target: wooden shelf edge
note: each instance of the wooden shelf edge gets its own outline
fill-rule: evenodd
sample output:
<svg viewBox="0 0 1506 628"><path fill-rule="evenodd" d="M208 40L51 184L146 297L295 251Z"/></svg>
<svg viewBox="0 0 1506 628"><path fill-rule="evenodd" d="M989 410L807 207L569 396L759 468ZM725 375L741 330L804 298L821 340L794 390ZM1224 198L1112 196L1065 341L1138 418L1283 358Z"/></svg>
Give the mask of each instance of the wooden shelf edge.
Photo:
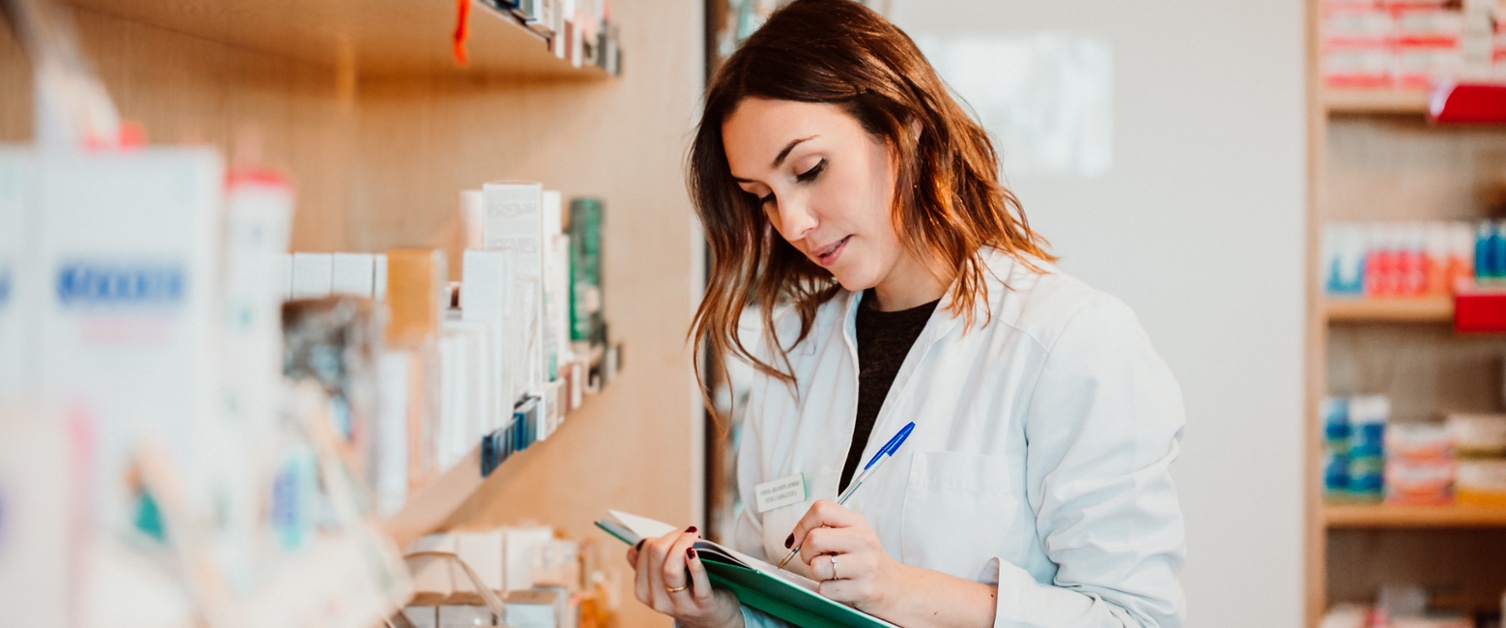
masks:
<svg viewBox="0 0 1506 628"><path fill-rule="evenodd" d="M381 530L396 544L400 551L406 551L415 541L442 528L457 511L490 479L503 471L513 458L507 458L488 476L481 476L481 446L479 442L457 463L410 494L397 513L381 521ZM608 351L604 346L600 352L592 352L589 364L594 368L604 361ZM603 379L602 390L620 375L620 371L615 371ZM611 346L612 355L620 355L624 344L618 343ZM600 394L601 390L592 391L588 388L584 399ZM531 443L530 448L546 443L547 438ZM560 426L569 421L570 412L561 419ZM527 452L519 451L514 456Z"/></svg>
<svg viewBox="0 0 1506 628"><path fill-rule="evenodd" d="M1406 115L1425 116L1428 112L1430 95L1426 91L1418 90L1383 89L1330 89L1323 90L1321 101L1323 108L1329 116L1392 115Z"/></svg>
<svg viewBox="0 0 1506 628"><path fill-rule="evenodd" d="M1453 505L1449 506L1408 506L1379 504L1375 505L1324 505L1321 511L1326 529L1398 528L1457 528L1480 527L1506 527L1506 506Z"/></svg>
<svg viewBox="0 0 1506 628"><path fill-rule="evenodd" d="M1380 323L1389 322L1451 324L1454 318L1454 300L1450 297L1418 297L1420 298L1355 299L1325 298L1323 305L1325 319L1331 323L1338 322L1361 323Z"/></svg>
<svg viewBox="0 0 1506 628"><path fill-rule="evenodd" d="M481 475L480 447L479 443L462 460L411 494L397 513L382 522L382 528L389 538L393 539L400 551L404 551L420 538L436 529L474 493L487 478Z"/></svg>
<svg viewBox="0 0 1506 628"><path fill-rule="evenodd" d="M388 0L177 0L167 3L151 0L62 0L72 8L145 25L201 39L351 73L361 79L385 81L431 76L565 80L596 80L611 76L597 66L576 66L548 51L548 39L524 25L518 17L477 0L471 0L467 67L459 67L454 59L452 38L457 16L455 3Z"/></svg>

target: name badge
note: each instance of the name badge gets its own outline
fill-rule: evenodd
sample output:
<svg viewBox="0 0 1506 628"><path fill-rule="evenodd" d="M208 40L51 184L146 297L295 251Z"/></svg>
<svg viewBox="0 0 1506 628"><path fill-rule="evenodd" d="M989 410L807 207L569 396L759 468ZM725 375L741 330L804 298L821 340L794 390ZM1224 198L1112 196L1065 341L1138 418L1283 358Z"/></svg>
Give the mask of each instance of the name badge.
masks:
<svg viewBox="0 0 1506 628"><path fill-rule="evenodd" d="M755 486L757 512L761 514L780 507L800 503L806 500L807 494L806 484L802 472L793 475L760 484Z"/></svg>

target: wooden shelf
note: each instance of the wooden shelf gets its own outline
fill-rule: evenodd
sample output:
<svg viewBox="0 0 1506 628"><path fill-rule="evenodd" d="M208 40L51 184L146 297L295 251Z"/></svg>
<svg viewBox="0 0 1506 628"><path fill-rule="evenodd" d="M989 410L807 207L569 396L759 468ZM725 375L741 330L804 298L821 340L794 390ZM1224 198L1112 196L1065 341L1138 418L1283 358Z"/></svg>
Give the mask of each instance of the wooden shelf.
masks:
<svg viewBox="0 0 1506 628"><path fill-rule="evenodd" d="M596 67L578 68L550 53L545 39L522 25L517 19L479 2L472 2L468 43L469 68L458 67L453 56L453 35L456 25L456 3L431 0L63 0L72 7L142 23L204 39L353 72L363 78L431 74L466 74L529 79L588 79L608 76Z"/></svg>
<svg viewBox="0 0 1506 628"><path fill-rule="evenodd" d="M1329 116L1362 115L1409 115L1424 116L1428 113L1429 93L1419 90L1370 89L1326 89L1322 95L1323 106Z"/></svg>
<svg viewBox="0 0 1506 628"><path fill-rule="evenodd" d="M1322 517L1326 527L1330 529L1359 528L1458 528L1481 527L1506 527L1506 507L1462 505L1444 506L1403 506L1380 504L1376 505L1328 505L1323 507Z"/></svg>
<svg viewBox="0 0 1506 628"><path fill-rule="evenodd" d="M1453 322L1455 304L1451 296L1438 297L1395 298L1391 299L1326 299L1324 303L1325 319L1331 323L1416 323L1449 324Z"/></svg>
<svg viewBox="0 0 1506 628"><path fill-rule="evenodd" d="M479 442L465 457L438 476L430 480L417 490L411 492L399 511L382 522L382 530L401 548L406 548L423 536L439 530L461 506L491 478L503 473L509 462L518 456L527 454L527 450L515 452L511 457L505 459L487 476L481 476L481 447ZM604 366L608 350L603 347L593 347L587 359L587 371ZM614 371L602 374L601 387L609 385L621 373ZM615 344L610 351L615 355L620 355L623 344ZM587 387L584 389L587 399L600 392ZM533 442L528 449L547 443L545 439ZM561 427L569 419L568 412L560 421Z"/></svg>

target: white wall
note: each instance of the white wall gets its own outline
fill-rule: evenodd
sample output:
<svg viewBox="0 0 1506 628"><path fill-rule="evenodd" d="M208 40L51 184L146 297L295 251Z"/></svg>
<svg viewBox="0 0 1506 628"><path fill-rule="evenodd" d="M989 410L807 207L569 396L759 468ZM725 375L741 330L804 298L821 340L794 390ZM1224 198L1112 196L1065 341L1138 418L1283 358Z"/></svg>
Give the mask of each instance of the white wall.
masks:
<svg viewBox="0 0 1506 628"><path fill-rule="evenodd" d="M892 19L927 46L968 37L1021 37L1043 32L1085 37L1107 45L1112 54L1111 165L1088 176L1044 173L1034 164L1013 164L1030 176L1011 176L1010 146L1004 145L1006 171L1032 223L1051 240L1065 270L1129 302L1182 384L1189 418L1183 455L1175 470L1188 526L1188 562L1182 579L1189 599L1189 626L1299 626L1302 622L1303 316L1305 239L1304 9L1301 0L1124 2L1109 0L893 0ZM975 66L1001 72L1008 66L999 59L978 58Z"/></svg>

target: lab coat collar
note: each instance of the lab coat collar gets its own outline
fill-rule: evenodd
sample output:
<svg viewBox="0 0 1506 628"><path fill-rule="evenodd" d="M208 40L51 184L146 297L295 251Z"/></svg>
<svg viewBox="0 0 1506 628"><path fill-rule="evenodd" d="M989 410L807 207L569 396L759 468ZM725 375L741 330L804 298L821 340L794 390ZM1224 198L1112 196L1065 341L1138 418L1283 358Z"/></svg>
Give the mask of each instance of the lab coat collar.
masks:
<svg viewBox="0 0 1506 628"><path fill-rule="evenodd" d="M1018 262L1013 256L994 248L986 247L979 252L984 264L984 283L987 287L987 298L975 300L973 306L973 325L977 327L991 322L991 317L1000 315L1009 291L1008 281ZM943 337L962 324L962 317L953 315L950 311L957 282L955 278L942 296L939 303L916 342L916 346L927 347ZM843 317L841 328L850 350L856 355L855 325L856 315L864 294L844 290L841 294ZM1036 265L1045 265L1037 260Z"/></svg>
<svg viewBox="0 0 1506 628"><path fill-rule="evenodd" d="M902 395L915 372L925 361L933 346L962 325L962 318L954 315L949 309L956 284L955 279L942 297L897 373L874 424L873 433L877 435L890 434L910 418L895 418L887 399ZM990 248L980 251L985 267L984 282L988 289L987 299L976 299L973 308L973 330L992 322L992 316L1001 315L1009 289L1007 281L1017 262L1012 256ZM844 315L840 329L850 357L853 361L853 373L858 371L855 329L856 316L863 294L844 291L841 296ZM869 440L860 459L867 460L887 437ZM853 395L858 393L854 386ZM856 398L852 407L856 408Z"/></svg>

